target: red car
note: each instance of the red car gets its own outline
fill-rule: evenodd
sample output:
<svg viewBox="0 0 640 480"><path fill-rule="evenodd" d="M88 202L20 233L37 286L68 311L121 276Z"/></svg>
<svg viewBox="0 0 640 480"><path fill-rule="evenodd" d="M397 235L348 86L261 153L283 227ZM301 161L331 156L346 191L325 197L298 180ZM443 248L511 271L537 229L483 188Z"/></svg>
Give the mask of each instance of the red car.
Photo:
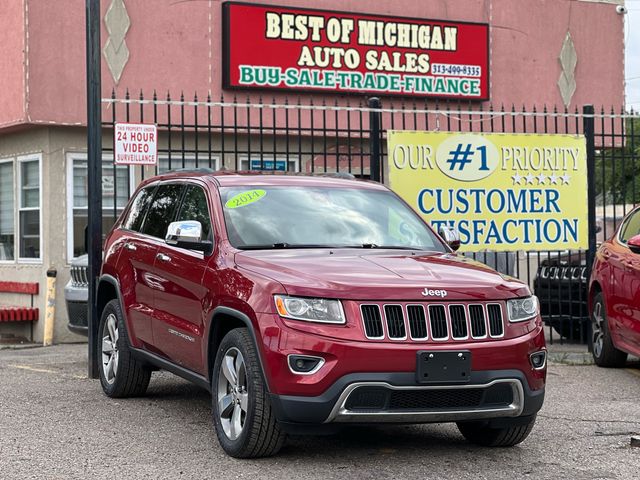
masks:
<svg viewBox="0 0 640 480"><path fill-rule="evenodd" d="M592 323L592 352L596 364L605 367L619 367L625 364L628 354L640 357L640 208L636 208L626 216L617 229L613 237L603 243L597 251L590 280L589 296L590 312Z"/></svg>
<svg viewBox="0 0 640 480"><path fill-rule="evenodd" d="M381 184L333 177L178 172L148 179L141 185L108 236L98 295L100 319L98 351L102 389L110 398L144 394L153 369L166 369L207 389L212 393L213 419L219 441L226 452L236 458L273 455L280 449L287 433L330 433L347 424L456 422L465 438L482 445L512 446L526 439L545 398L546 348L537 300L526 285L455 253L408 205Z"/></svg>

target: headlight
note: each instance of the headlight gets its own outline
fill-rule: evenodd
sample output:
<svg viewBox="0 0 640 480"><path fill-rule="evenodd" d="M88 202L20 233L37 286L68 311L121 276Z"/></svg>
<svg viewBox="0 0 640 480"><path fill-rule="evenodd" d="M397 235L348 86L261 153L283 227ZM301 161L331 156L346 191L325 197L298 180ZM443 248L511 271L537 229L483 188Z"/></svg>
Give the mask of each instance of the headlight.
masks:
<svg viewBox="0 0 640 480"><path fill-rule="evenodd" d="M276 308L280 316L291 319L324 323L343 324L346 322L343 309L339 300L294 297L279 295L275 295L275 300Z"/></svg>
<svg viewBox="0 0 640 480"><path fill-rule="evenodd" d="M531 319L538 314L538 300L536 296L531 296L523 298L507 300L507 308L510 322L519 322Z"/></svg>

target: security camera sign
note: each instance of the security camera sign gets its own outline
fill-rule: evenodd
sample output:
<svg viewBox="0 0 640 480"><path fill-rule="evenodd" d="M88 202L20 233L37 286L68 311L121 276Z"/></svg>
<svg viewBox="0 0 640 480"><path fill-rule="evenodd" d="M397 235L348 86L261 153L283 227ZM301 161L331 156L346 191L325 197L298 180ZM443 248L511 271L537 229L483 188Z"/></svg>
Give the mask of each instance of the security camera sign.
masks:
<svg viewBox="0 0 640 480"><path fill-rule="evenodd" d="M388 131L388 141L390 186L402 197L438 231L442 227L452 227L459 230L465 251L477 251L488 249L499 251L587 249L587 181L585 136L574 135L489 134L432 132Z"/></svg>
<svg viewBox="0 0 640 480"><path fill-rule="evenodd" d="M116 123L114 131L114 162L118 165L155 165L157 162L157 127L153 124Z"/></svg>

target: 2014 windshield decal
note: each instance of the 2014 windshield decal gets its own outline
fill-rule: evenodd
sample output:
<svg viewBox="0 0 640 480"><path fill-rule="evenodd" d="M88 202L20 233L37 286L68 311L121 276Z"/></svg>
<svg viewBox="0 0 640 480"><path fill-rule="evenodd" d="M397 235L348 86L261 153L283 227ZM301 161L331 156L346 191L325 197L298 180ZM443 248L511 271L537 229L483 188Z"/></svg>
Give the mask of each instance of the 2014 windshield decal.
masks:
<svg viewBox="0 0 640 480"><path fill-rule="evenodd" d="M226 208L240 208L255 202L261 199L266 195L266 191L259 189L255 189L253 190L245 191L235 195L226 202L225 205Z"/></svg>

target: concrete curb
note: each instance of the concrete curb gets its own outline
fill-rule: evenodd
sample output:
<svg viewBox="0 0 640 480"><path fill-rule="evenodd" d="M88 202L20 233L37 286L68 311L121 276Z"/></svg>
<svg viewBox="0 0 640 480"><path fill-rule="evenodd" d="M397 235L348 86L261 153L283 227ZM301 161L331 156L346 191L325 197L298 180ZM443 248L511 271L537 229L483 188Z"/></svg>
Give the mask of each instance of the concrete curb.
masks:
<svg viewBox="0 0 640 480"><path fill-rule="evenodd" d="M43 346L42 344L26 343L22 344L0 344L0 350L22 350L29 349L42 348Z"/></svg>

